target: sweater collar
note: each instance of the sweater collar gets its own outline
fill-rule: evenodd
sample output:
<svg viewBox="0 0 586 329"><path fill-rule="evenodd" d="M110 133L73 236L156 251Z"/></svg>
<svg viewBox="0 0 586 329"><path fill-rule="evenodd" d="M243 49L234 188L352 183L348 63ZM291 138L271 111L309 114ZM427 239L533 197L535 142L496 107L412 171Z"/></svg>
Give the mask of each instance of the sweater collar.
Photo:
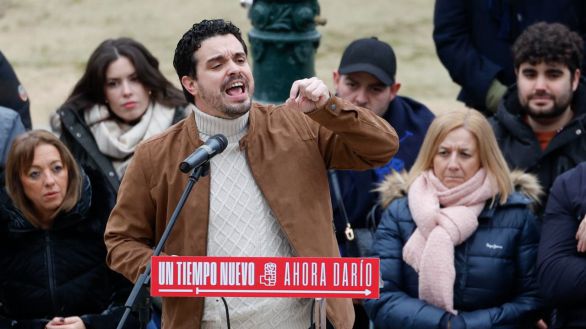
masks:
<svg viewBox="0 0 586 329"><path fill-rule="evenodd" d="M225 135L230 143L238 142L248 131L249 123L249 112L247 112L243 115L234 119L226 119L212 116L200 110L192 104L194 113L200 138L205 141L208 138L216 134L221 134Z"/></svg>

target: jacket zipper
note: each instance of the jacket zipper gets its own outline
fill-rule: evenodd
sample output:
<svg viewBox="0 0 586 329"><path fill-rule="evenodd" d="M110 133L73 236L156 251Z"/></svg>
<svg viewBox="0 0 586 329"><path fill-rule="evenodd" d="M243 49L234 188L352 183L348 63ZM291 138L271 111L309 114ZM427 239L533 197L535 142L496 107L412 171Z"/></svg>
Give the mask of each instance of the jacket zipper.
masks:
<svg viewBox="0 0 586 329"><path fill-rule="evenodd" d="M56 295L56 286L54 268L54 262L53 262L50 232L45 232L46 250L45 254L46 258L47 266L48 281L49 291L51 299L53 306L53 310L56 311L55 308L57 304Z"/></svg>

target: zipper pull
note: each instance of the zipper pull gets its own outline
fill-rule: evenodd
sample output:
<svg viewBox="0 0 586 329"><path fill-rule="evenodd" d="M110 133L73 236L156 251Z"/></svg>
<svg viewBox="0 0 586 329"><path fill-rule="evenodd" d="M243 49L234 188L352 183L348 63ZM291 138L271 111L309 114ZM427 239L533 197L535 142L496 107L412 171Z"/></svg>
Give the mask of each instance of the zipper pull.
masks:
<svg viewBox="0 0 586 329"><path fill-rule="evenodd" d="M350 224L351 223L347 223L346 229L345 230L345 234L348 241L352 241L355 238L353 230Z"/></svg>

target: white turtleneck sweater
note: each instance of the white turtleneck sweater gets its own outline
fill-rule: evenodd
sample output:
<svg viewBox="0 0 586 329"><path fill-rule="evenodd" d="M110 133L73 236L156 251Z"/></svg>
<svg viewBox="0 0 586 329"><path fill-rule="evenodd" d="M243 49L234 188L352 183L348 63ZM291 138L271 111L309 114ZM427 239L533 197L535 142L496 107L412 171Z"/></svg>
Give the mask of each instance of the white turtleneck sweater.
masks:
<svg viewBox="0 0 586 329"><path fill-rule="evenodd" d="M280 226L256 183L248 165L245 152L239 148L239 141L248 131L249 113L232 120L213 117L195 108L194 112L199 132L199 137L204 141L216 134L220 133L226 136L229 144L226 149L211 160L210 176L211 180L210 195L210 208L207 252L208 256L258 256L289 257L293 255L293 251ZM232 298L226 298L229 309L230 320L232 328L269 329L279 328L290 329L307 329L310 324L311 303L309 299L267 298ZM205 298L202 329L226 328L226 320L224 306L220 298Z"/></svg>

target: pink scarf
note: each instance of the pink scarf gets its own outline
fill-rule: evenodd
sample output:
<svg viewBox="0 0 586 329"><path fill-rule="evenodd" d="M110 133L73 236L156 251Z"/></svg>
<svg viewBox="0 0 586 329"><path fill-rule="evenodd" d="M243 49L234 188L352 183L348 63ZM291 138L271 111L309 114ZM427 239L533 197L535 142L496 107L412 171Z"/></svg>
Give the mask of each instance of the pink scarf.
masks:
<svg viewBox="0 0 586 329"><path fill-rule="evenodd" d="M419 298L455 314L457 313L453 307L453 290L455 278L454 255L454 247L464 242L476 231L478 224L478 216L484 207L487 200L493 197L497 192L496 184L493 177L482 168L467 181L462 184L450 189L444 186L431 170L422 173L412 184L408 192L408 205L417 228L404 246L403 251L403 259L419 273Z"/></svg>

